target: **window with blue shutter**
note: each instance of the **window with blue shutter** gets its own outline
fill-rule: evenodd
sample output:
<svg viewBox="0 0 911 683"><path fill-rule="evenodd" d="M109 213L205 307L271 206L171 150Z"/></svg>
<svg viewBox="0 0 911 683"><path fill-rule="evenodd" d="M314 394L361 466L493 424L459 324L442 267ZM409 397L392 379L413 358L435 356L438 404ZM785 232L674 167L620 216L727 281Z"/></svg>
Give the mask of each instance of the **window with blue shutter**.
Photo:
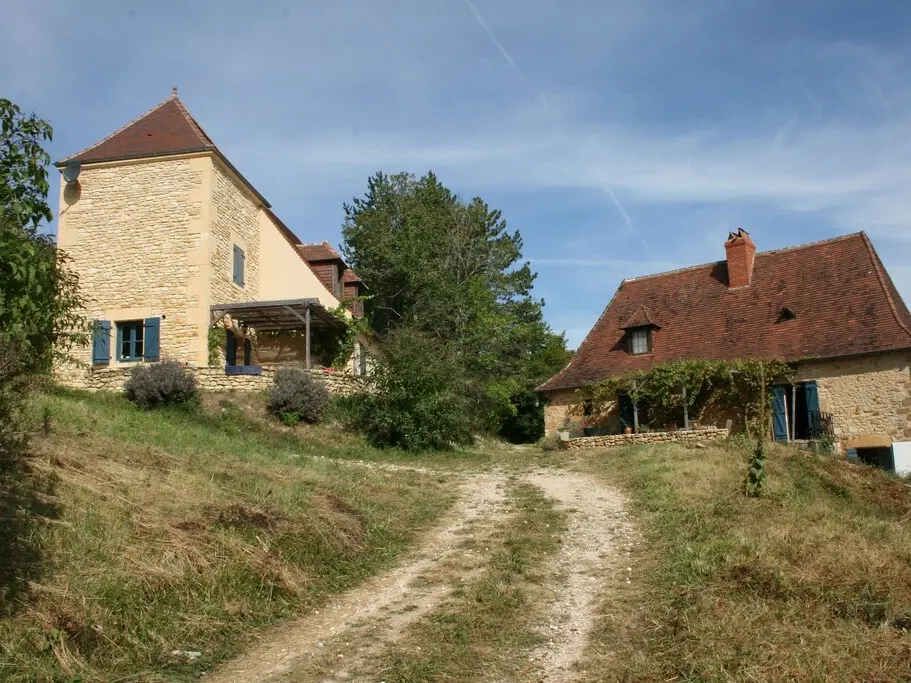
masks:
<svg viewBox="0 0 911 683"><path fill-rule="evenodd" d="M245 273L245 255L243 249L236 245L233 246L233 282L237 285L243 287L245 283L244 281Z"/></svg>
<svg viewBox="0 0 911 683"><path fill-rule="evenodd" d="M144 321L125 321L116 323L117 331L117 360L123 362L130 362L143 360L144 335L145 329Z"/></svg>
<svg viewBox="0 0 911 683"><path fill-rule="evenodd" d="M775 441L784 442L788 442L787 407L785 391L787 387L779 385L772 387L773 430L774 437Z"/></svg>
<svg viewBox="0 0 911 683"><path fill-rule="evenodd" d="M111 322L106 320L95 320L92 330L92 361L93 365L107 365L110 361L110 352Z"/></svg>
<svg viewBox="0 0 911 683"><path fill-rule="evenodd" d="M154 317L145 319L144 324L144 330L143 357L146 362L156 362L160 360L160 318Z"/></svg>

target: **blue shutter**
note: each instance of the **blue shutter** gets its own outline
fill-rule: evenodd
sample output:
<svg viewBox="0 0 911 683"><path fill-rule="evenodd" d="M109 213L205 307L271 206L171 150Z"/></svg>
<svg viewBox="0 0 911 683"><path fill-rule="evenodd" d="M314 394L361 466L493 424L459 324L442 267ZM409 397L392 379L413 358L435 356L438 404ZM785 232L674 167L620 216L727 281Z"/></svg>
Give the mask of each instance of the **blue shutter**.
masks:
<svg viewBox="0 0 911 683"><path fill-rule="evenodd" d="M785 386L772 386L773 431L775 441L784 442L788 442L788 435L786 410Z"/></svg>
<svg viewBox="0 0 911 683"><path fill-rule="evenodd" d="M236 365L236 340L231 330L227 330L226 335L226 345L225 349L226 365L231 366Z"/></svg>
<svg viewBox="0 0 911 683"><path fill-rule="evenodd" d="M110 363L110 350L111 322L106 320L96 320L92 332L93 349L92 356L93 365L104 365Z"/></svg>
<svg viewBox="0 0 911 683"><path fill-rule="evenodd" d="M818 386L815 380L804 383L806 394L806 400L808 415L811 416L811 421L814 416L818 417L820 410L818 391Z"/></svg>
<svg viewBox="0 0 911 683"><path fill-rule="evenodd" d="M152 362L157 362L160 358L160 318L155 317L145 319L144 324L143 351L143 357L145 361Z"/></svg>

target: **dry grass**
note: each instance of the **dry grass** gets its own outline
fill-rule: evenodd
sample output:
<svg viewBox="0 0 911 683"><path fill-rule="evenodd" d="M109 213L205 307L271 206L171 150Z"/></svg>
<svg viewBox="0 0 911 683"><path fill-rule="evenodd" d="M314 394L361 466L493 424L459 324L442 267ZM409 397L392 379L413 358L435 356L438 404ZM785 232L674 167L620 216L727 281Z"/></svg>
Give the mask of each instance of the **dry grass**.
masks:
<svg viewBox="0 0 911 683"><path fill-rule="evenodd" d="M589 460L586 466L631 491L653 536L638 564L638 590L621 592L609 597L585 667L605 680L801 680L888 681L911 680L911 489L906 482L882 472L822 456L773 447L768 458L769 483L762 499L748 499L741 493L748 453L735 447L699 449L665 446L606 452Z"/></svg>
<svg viewBox="0 0 911 683"><path fill-rule="evenodd" d="M453 501L441 488L446 478L430 474L374 471L303 457L306 453L360 457L353 442L335 447L274 430L267 424L252 423L236 410L191 413L177 411L141 412L120 398L66 393L41 398L50 411L52 432L36 441L35 475L55 482L51 494L57 515L35 525L33 544L42 548L43 575L0 622L0 681L191 681L214 663L232 654L259 627L304 611L389 563L417 532L435 518Z"/></svg>

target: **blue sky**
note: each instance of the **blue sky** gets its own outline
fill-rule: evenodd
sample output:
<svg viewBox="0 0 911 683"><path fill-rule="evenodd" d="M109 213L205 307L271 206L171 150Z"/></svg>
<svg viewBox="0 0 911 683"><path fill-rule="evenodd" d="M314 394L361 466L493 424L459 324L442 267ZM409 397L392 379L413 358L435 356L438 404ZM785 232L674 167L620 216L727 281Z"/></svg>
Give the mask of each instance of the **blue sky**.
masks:
<svg viewBox="0 0 911 683"><path fill-rule="evenodd" d="M55 159L86 147L169 96L172 85L211 137L303 240L339 242L343 202L363 193L367 176L376 170L424 172L431 168L461 196L482 196L524 235L525 254L539 274L535 292L546 300L546 318L577 346L623 278L723 258L726 232L742 225L763 251L865 229L906 298L911 299L911 52L911 3L759 0L642 1L574 0L359 0L154 2L5 0L0 40L0 93L53 122Z"/></svg>

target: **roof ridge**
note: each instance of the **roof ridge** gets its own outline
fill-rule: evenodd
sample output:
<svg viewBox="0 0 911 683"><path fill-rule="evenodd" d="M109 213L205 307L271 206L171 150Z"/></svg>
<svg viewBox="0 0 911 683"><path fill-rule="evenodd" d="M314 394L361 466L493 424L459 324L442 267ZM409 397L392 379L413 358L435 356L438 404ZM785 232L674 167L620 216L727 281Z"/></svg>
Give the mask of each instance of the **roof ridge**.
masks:
<svg viewBox="0 0 911 683"><path fill-rule="evenodd" d="M802 244L759 252L755 253L755 258L789 252L801 249L808 248L850 239L865 235L863 231L860 231L835 237ZM628 278L624 278L621 283L638 281L681 273L711 266L726 262L725 258L715 261L689 266L677 269Z"/></svg>
<svg viewBox="0 0 911 683"><path fill-rule="evenodd" d="M166 102L172 99L174 100L176 105L188 122L203 139L213 147L217 148L217 146L208 134L204 130L202 127L189 112L176 93L174 93Z"/></svg>
<svg viewBox="0 0 911 683"><path fill-rule="evenodd" d="M911 337L911 331L902 319L897 310L896 305L889 289L886 285L882 264L877 253L865 231L861 231L857 234L861 236L871 258L878 281L882 289L894 318L897 323L902 330Z"/></svg>
<svg viewBox="0 0 911 683"><path fill-rule="evenodd" d="M83 154L101 145L128 128L162 107L172 99L177 98L173 93L172 95L139 116L135 118L102 139L91 145L54 163L59 165Z"/></svg>

